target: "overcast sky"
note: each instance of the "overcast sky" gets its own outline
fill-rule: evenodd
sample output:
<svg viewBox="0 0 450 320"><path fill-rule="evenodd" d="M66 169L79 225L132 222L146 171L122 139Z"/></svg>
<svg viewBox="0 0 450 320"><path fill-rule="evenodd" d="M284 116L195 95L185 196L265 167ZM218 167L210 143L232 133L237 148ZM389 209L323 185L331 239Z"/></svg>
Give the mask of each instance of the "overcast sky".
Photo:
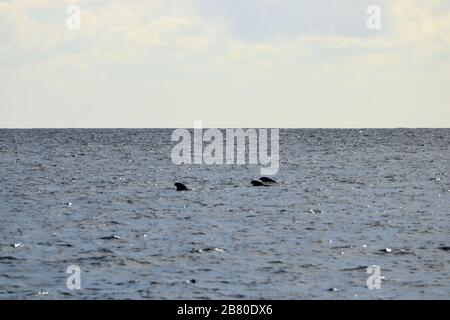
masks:
<svg viewBox="0 0 450 320"><path fill-rule="evenodd" d="M450 1L444 0L147 0L0 0L0 127L192 127L194 121L201 120L206 127L450 127ZM369 16L365 10L372 4L381 7L381 30L368 30L366 23ZM67 7L71 3L81 8L81 29L70 30L67 26Z"/></svg>

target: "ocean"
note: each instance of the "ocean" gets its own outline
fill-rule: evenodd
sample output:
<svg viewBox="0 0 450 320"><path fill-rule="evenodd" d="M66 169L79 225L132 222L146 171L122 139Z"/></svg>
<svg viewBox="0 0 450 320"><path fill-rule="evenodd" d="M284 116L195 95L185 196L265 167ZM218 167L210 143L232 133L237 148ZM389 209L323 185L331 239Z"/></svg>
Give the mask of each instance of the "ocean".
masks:
<svg viewBox="0 0 450 320"><path fill-rule="evenodd" d="M450 182L449 177L450 129L280 129L280 171L273 178L279 183L269 187L251 187L250 180L260 178L260 165L176 165L171 161L172 129L0 129L0 299L431 299L450 299ZM67 286L69 266L79 267L80 289L72 289ZM369 266L378 266L379 288L368 289ZM191 191L176 192L174 182L185 183Z"/></svg>

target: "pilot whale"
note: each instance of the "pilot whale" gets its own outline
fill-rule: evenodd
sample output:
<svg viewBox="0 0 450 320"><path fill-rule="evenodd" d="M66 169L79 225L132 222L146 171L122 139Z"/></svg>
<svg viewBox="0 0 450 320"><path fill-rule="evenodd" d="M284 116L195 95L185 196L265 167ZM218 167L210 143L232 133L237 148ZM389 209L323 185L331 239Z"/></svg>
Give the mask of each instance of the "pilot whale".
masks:
<svg viewBox="0 0 450 320"><path fill-rule="evenodd" d="M262 177L258 180L252 180L251 182L252 186L268 186L275 185L277 182L274 180L270 178L266 177Z"/></svg>
<svg viewBox="0 0 450 320"><path fill-rule="evenodd" d="M262 178L258 179L264 183L272 183L272 184L276 183L276 181L270 178L266 177L260 177Z"/></svg>
<svg viewBox="0 0 450 320"><path fill-rule="evenodd" d="M186 185L185 185L182 183L178 182L173 185L176 187L176 191L186 191L191 190L187 188Z"/></svg>

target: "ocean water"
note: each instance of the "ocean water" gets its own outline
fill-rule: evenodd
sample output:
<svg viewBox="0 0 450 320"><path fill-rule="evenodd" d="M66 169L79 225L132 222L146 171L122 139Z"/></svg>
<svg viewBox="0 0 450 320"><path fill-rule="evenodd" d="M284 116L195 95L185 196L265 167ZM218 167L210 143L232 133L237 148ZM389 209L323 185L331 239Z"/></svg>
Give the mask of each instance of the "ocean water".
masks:
<svg viewBox="0 0 450 320"><path fill-rule="evenodd" d="M340 130L280 130L280 171L275 177L279 184L271 187L252 187L249 180L260 177L259 166L220 165L212 166L191 165L177 166L171 162L171 129L37 130L0 130L0 299L348 299L450 299L450 182L449 177L450 129ZM79 266L81 273L81 290L71 290L66 287L67 269L71 265ZM372 265L380 266L381 277L380 289L368 290L366 267ZM175 181L185 182L192 190L187 192L176 192L173 185Z"/></svg>

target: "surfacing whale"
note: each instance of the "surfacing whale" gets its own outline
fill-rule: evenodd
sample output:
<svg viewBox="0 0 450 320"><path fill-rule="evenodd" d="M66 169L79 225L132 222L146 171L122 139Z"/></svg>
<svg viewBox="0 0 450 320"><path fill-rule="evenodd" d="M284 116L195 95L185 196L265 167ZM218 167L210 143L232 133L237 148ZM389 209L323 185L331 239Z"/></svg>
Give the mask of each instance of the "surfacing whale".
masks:
<svg viewBox="0 0 450 320"><path fill-rule="evenodd" d="M173 185L176 187L176 191L186 191L191 190L187 188L186 185L185 185L182 183L178 182Z"/></svg>
<svg viewBox="0 0 450 320"><path fill-rule="evenodd" d="M276 183L276 181L270 178L266 177L261 177L259 180L264 183L274 183L272 184Z"/></svg>
<svg viewBox="0 0 450 320"><path fill-rule="evenodd" d="M266 185L262 182L257 180L252 180L251 182L252 186L264 186Z"/></svg>
<svg viewBox="0 0 450 320"><path fill-rule="evenodd" d="M277 184L278 183L274 180L270 178L266 177L262 177L258 180L252 180L251 182L252 186L272 186Z"/></svg>

